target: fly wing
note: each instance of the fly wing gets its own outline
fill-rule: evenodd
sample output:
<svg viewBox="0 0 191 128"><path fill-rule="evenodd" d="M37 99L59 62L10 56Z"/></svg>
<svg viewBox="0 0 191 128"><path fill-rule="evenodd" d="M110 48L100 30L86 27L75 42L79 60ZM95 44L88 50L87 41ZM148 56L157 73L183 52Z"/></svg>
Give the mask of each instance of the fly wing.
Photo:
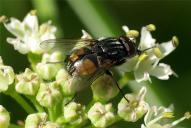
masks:
<svg viewBox="0 0 191 128"><path fill-rule="evenodd" d="M68 39L59 38L55 39L52 39L46 40L40 43L40 47L47 52L60 51L61 51L66 54L69 53L72 49L76 49L90 45L94 43L95 43L96 40L90 39Z"/></svg>

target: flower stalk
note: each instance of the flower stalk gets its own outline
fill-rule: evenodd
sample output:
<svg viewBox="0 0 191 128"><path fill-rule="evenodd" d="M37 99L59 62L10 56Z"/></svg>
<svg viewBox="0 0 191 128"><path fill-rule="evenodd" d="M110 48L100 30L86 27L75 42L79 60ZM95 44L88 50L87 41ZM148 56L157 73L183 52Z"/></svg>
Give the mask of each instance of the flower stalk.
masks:
<svg viewBox="0 0 191 128"><path fill-rule="evenodd" d="M33 113L35 112L34 108L30 105L29 104L22 96L14 91L8 91L4 93L10 96L19 104L20 104L20 105L28 114Z"/></svg>

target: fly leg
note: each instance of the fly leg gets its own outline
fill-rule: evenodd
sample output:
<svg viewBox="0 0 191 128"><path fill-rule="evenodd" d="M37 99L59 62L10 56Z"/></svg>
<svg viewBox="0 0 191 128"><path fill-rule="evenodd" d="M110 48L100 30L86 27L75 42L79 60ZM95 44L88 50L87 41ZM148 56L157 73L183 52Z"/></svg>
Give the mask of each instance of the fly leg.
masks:
<svg viewBox="0 0 191 128"><path fill-rule="evenodd" d="M129 102L129 100L125 97L125 93L123 91L120 87L118 83L113 77L112 73L108 70L106 70L106 74L110 75L113 79L115 81L116 85L120 92L127 102Z"/></svg>

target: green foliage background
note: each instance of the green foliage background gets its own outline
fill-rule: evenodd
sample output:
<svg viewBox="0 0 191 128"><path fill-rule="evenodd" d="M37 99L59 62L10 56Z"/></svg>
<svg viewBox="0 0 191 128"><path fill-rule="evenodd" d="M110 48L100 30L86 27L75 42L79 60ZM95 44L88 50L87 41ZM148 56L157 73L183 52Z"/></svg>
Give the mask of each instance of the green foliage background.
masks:
<svg viewBox="0 0 191 128"><path fill-rule="evenodd" d="M58 37L71 38L79 38L81 35L81 29L84 29L91 33L94 37L109 36L118 36L124 34L121 28L122 25L128 25L130 28L139 30L144 25L152 23L156 25L157 31L152 34L159 42L167 41L170 40L173 35L177 35L179 38L180 44L177 50L163 60L162 61L172 66L172 67L179 76L178 78L172 77L167 81L162 81L152 78L152 84L148 86L149 90L148 94L153 94L148 96L148 100L149 98L151 103L160 104L167 106L173 103L175 107L176 116L182 116L185 111L191 111L191 34L191 0L115 0L107 0L103 1L99 0L50 0L0 0L0 15L6 15L9 17L15 17L21 20L31 9L37 9L40 20L41 23L48 20L52 20L59 30ZM20 54L12 49L14 48L6 42L6 37L13 36L0 24L0 55L3 59L5 64L10 65L14 68L17 73L24 71L24 67L29 66L26 56ZM12 121L23 119L26 115L20 107L12 100L4 95L0 95L0 104L3 104L11 113L12 117L15 115ZM128 126L133 126L133 124L120 123L111 127ZM191 121L189 120L181 125L190 128L191 126ZM133 127L138 127L141 125L139 124ZM133 89L137 87L129 86Z"/></svg>

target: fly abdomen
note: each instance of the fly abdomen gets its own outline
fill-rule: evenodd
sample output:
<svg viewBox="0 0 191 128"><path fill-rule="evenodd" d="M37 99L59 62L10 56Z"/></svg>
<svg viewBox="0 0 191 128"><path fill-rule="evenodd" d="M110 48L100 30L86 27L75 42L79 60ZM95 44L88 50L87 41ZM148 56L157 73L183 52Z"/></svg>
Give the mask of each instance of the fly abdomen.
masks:
<svg viewBox="0 0 191 128"><path fill-rule="evenodd" d="M97 56L93 54L88 54L86 55L81 59L74 62L73 63L69 68L70 69L68 69L71 75L78 76L86 76L94 74L98 69L98 67Z"/></svg>

